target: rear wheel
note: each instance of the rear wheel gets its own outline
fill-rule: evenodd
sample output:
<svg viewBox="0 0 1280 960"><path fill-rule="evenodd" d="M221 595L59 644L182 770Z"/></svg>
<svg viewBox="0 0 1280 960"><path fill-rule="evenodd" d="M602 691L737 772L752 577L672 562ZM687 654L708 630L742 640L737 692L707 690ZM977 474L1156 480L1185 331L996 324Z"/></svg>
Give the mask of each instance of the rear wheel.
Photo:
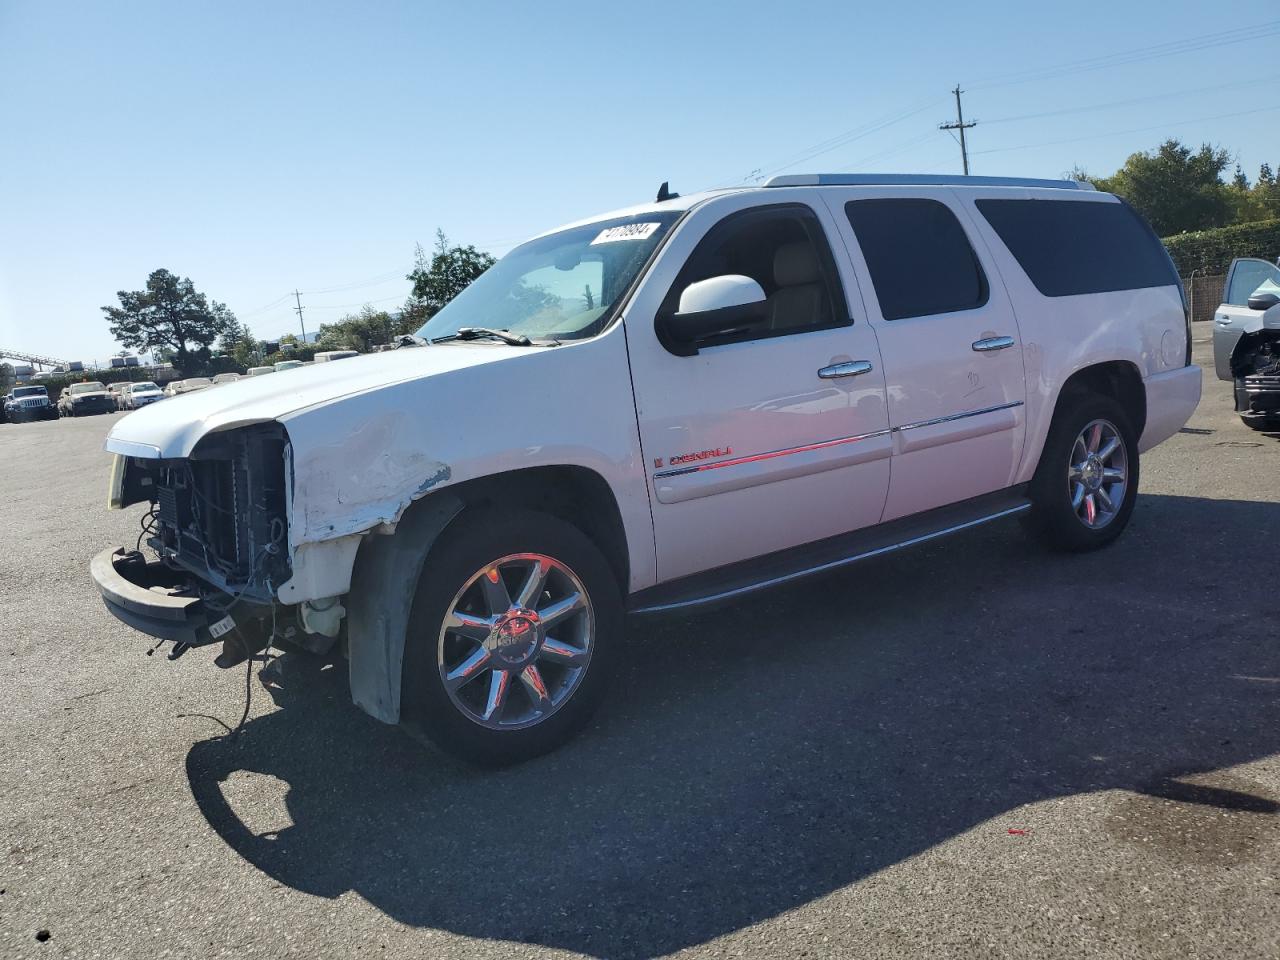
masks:
<svg viewBox="0 0 1280 960"><path fill-rule="evenodd" d="M407 635L402 690L404 723L445 751L473 763L498 764L518 762L556 748L580 730L602 700L619 654L622 631L622 601L611 567L592 542L573 526L549 515L529 511L485 510L465 514L447 528L427 557L414 601Z"/></svg>
<svg viewBox="0 0 1280 960"><path fill-rule="evenodd" d="M1127 525L1135 503L1139 477L1139 460L1136 434L1123 407L1113 398L1087 393L1078 393L1062 398L1029 490L1033 505L1027 525L1041 539L1055 548L1076 551L1097 549L1115 540Z"/></svg>

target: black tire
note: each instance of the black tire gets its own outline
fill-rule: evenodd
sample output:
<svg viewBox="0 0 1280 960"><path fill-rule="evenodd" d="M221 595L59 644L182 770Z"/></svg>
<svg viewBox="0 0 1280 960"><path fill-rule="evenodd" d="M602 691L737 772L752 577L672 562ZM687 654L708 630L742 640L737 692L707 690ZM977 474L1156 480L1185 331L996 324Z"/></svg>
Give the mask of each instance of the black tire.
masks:
<svg viewBox="0 0 1280 960"><path fill-rule="evenodd" d="M1139 481L1138 438L1125 408L1114 398L1079 390L1062 396L1028 491L1032 506L1025 525L1032 534L1052 548L1075 552L1098 549L1112 543L1125 529L1135 505ZM1090 527L1072 503L1072 485L1068 475L1077 438L1094 421L1104 421L1114 426L1124 447L1126 479L1121 503L1103 527Z"/></svg>
<svg viewBox="0 0 1280 960"><path fill-rule="evenodd" d="M579 529L550 515L526 510L483 508L465 512L445 529L426 558L413 603L406 635L402 689L402 724L443 751L468 762L491 766L517 763L551 751L580 731L601 703L620 660L623 635L623 601L613 570L598 548ZM444 622L461 590L478 572L514 554L541 554L563 564L580 582L588 598L594 626L589 660L563 700L543 717L517 729L492 729L464 712L447 691L439 662ZM537 659L535 665L548 672L548 685L554 683L557 670L569 670ZM531 697L515 672L509 696ZM492 672L474 680L485 691Z"/></svg>
<svg viewBox="0 0 1280 960"><path fill-rule="evenodd" d="M1280 418L1261 417L1255 415L1241 418L1244 425L1253 430L1263 432L1275 432L1280 431Z"/></svg>

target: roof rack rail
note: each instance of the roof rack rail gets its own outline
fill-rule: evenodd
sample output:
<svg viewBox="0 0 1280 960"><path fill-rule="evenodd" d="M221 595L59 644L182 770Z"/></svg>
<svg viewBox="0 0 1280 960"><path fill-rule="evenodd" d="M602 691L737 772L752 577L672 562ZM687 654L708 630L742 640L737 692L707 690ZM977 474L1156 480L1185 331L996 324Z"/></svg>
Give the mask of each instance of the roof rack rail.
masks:
<svg viewBox="0 0 1280 960"><path fill-rule="evenodd" d="M763 187L775 187L829 185L861 186L882 185L976 186L989 187L1000 186L1045 188L1075 190L1095 190L1094 186L1086 181L984 176L913 174L870 174L821 173L773 176L764 183Z"/></svg>

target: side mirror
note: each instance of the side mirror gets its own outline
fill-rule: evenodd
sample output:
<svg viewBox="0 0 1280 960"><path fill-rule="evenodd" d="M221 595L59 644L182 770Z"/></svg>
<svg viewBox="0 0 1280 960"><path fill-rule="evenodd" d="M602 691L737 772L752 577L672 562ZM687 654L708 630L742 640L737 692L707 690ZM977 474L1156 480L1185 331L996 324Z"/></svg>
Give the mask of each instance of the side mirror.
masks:
<svg viewBox="0 0 1280 960"><path fill-rule="evenodd" d="M1268 293L1255 294L1248 299L1247 305L1250 310L1265 311L1275 306L1280 303L1280 298L1277 294L1268 292Z"/></svg>
<svg viewBox="0 0 1280 960"><path fill-rule="evenodd" d="M718 335L726 334L764 320L767 315L767 302L760 284L749 277L731 274L711 278L691 284L681 294L678 311L658 317L658 333L666 347L679 355L689 356L697 354L697 342Z"/></svg>

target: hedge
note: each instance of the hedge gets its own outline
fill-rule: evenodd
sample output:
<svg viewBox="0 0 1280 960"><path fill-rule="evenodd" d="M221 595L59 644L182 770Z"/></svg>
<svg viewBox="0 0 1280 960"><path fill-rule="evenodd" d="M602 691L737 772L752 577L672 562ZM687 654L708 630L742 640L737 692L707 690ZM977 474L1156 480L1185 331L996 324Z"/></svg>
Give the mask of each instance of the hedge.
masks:
<svg viewBox="0 0 1280 960"><path fill-rule="evenodd" d="M1238 257L1257 257L1273 262L1280 256L1280 218L1182 234L1162 239L1181 276L1187 278L1195 271L1200 276L1225 274L1231 261Z"/></svg>

